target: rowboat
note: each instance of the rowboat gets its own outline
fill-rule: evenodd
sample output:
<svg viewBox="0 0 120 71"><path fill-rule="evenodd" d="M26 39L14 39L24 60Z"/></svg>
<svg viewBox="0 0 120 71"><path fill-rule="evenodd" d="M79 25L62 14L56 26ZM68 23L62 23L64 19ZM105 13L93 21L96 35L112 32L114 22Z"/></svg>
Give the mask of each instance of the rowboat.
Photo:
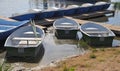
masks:
<svg viewBox="0 0 120 71"><path fill-rule="evenodd" d="M113 38L114 40L115 35L111 30L107 28L97 24L89 22L90 23L86 23L82 25L81 24L80 31L82 32L83 36L83 41L84 39L86 43L87 42L89 45L98 46L112 46Z"/></svg>
<svg viewBox="0 0 120 71"><path fill-rule="evenodd" d="M45 34L43 30L42 29L37 27L38 26L34 26L34 27L30 25L26 26L25 26L18 29L9 36L6 41L4 47L6 47L7 53L7 57L15 56L22 57L36 57L36 56L39 51L40 47L42 47L42 42L44 38Z"/></svg>
<svg viewBox="0 0 120 71"><path fill-rule="evenodd" d="M0 41L2 41L6 40L7 37L13 32L17 29L28 24L29 21L28 20L24 21L11 21L3 19L0 19Z"/></svg>
<svg viewBox="0 0 120 71"><path fill-rule="evenodd" d="M58 38L76 38L76 36L79 26L79 24L75 21L71 19L65 18L59 18L61 19L57 19L53 24L53 27L55 31L55 36Z"/></svg>

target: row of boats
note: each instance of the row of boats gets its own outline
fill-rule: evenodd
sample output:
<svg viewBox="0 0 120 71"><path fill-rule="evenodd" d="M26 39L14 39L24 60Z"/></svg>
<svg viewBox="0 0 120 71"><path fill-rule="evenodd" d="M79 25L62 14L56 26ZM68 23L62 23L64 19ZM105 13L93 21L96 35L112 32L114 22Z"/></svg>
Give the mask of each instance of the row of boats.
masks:
<svg viewBox="0 0 120 71"><path fill-rule="evenodd" d="M75 21L71 19L66 18L62 18L57 20L53 23L53 26L55 30L55 35L59 38L76 38L77 36L77 31L80 30L83 36L84 37L82 37L84 41L90 45L97 46L112 46L113 38L114 40L115 35L111 30L101 25L94 23L90 22L80 25Z"/></svg>
<svg viewBox="0 0 120 71"><path fill-rule="evenodd" d="M2 20L1 18L0 23L1 26L7 27L7 28L4 28L4 31L2 27L0 29L0 36L4 36L2 37L0 37L2 41L3 38L6 39L4 46L5 47L6 47L7 52L8 56L29 56L36 57L37 53L38 53L41 46L42 46L42 42L45 36L44 30L40 28L35 25L34 20L33 22L32 20L30 25L27 24L31 22L29 21L20 21L22 22L14 21L10 21ZM111 46L114 38L115 36L115 34L109 29L97 24L89 22L82 25L80 25L75 21L71 19L65 18L62 18L55 20L53 24L53 27L55 31L55 36L58 38L68 38L66 39L76 38L77 34L77 31L81 31L81 32L83 35L83 40L90 45L101 46ZM9 28L8 27L12 27L11 28L7 29ZM3 24L1 24L1 23L5 23ZM20 25L17 25L18 24ZM3 34L4 33L6 34Z"/></svg>
<svg viewBox="0 0 120 71"><path fill-rule="evenodd" d="M31 13L24 14L12 17L10 17L16 21L10 21L2 19L0 19L0 41L6 40L5 41L4 47L6 47L7 52L8 56L29 56L36 57L37 53L38 53L41 46L42 46L42 42L45 36L44 30L40 28L35 25L34 21L30 21L30 19L39 20L45 18L57 17L67 15L81 14L91 12L102 10L104 10L108 8L110 4L105 2L98 2L94 4L92 4L88 3L81 6L72 5L72 7L65 8L61 9L55 8L51 10L48 10ZM112 44L112 42L115 36L115 34L110 30L109 29L97 24L89 22L82 25L80 25L75 21L71 19L65 18L60 18L53 22L53 27L55 31L55 36L58 38L66 38L70 39L72 38L76 38L77 34L77 31L81 31L82 35L83 33L83 38L85 41L87 43L91 45L104 46L111 46ZM32 24L29 24L30 23Z"/></svg>
<svg viewBox="0 0 120 71"><path fill-rule="evenodd" d="M33 12L31 12L15 16L11 17L10 18L21 21L26 20L32 19L36 20L40 20L45 18L58 17L66 16L75 15L79 15L91 12L101 11L102 10L106 10L110 5L110 3L104 2L97 2L93 4L91 3L85 3L81 5L69 5L63 8L59 8L55 6L56 7L50 7L50 9L41 10L37 9L33 9L32 8Z"/></svg>

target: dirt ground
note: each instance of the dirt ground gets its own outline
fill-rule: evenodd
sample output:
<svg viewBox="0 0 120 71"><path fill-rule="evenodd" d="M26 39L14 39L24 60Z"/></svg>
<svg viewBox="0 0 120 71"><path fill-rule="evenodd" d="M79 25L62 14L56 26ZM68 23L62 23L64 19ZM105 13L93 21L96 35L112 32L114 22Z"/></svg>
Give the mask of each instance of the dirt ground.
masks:
<svg viewBox="0 0 120 71"><path fill-rule="evenodd" d="M71 58L69 58L63 61L61 61L57 63L56 62L57 66L53 67L47 67L40 70L36 70L39 71L120 71L120 47L114 47L112 48L91 48L90 51L89 51L83 55L76 56Z"/></svg>

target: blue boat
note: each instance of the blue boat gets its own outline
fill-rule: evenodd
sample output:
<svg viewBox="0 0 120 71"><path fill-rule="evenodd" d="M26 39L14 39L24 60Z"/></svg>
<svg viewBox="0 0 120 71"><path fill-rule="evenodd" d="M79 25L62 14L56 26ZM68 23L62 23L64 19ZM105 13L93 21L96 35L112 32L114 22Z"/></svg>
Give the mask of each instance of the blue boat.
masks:
<svg viewBox="0 0 120 71"><path fill-rule="evenodd" d="M64 10L64 14L65 16L74 15L76 10L78 9L76 8L69 8Z"/></svg>
<svg viewBox="0 0 120 71"><path fill-rule="evenodd" d="M29 21L28 20L24 21L19 22L21 21L10 21L2 19L0 19L0 41L2 41L6 40L7 37L13 32L20 27L21 27L28 24Z"/></svg>
<svg viewBox="0 0 120 71"><path fill-rule="evenodd" d="M15 20L22 21L26 20L35 19L37 13L27 13L25 14L19 15L11 17L10 18Z"/></svg>
<svg viewBox="0 0 120 71"><path fill-rule="evenodd" d="M108 9L110 5L110 3L104 2L96 2L94 5L94 11L99 11Z"/></svg>
<svg viewBox="0 0 120 71"><path fill-rule="evenodd" d="M83 14L88 13L90 8L88 7L80 7L74 12L77 14Z"/></svg>
<svg viewBox="0 0 120 71"><path fill-rule="evenodd" d="M37 19L37 20L46 18L50 18L54 16L55 11L53 10L46 10L44 11L43 11L39 13L36 15Z"/></svg>
<svg viewBox="0 0 120 71"><path fill-rule="evenodd" d="M33 19L36 20L40 20L45 18L58 17L69 16L70 15L79 14L79 15L88 13L93 12L104 10L106 10L108 7L109 9L110 3L104 2L98 2L93 4L91 3L87 3L83 4L79 7L80 6L76 7L70 8L65 7L67 8L59 8L55 9L57 8L50 10L49 9L47 10L41 11L32 13L28 13L16 16L10 17L10 18L21 21Z"/></svg>
<svg viewBox="0 0 120 71"><path fill-rule="evenodd" d="M57 11L56 9L53 17L60 17L64 16L64 9L58 9Z"/></svg>

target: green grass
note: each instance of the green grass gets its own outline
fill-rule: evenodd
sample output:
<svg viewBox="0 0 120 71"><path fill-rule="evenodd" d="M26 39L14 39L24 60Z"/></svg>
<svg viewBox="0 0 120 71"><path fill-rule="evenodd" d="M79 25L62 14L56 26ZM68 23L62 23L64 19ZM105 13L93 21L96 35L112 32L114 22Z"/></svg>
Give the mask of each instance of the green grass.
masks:
<svg viewBox="0 0 120 71"><path fill-rule="evenodd" d="M1 64L0 65L0 71L12 71L11 65L7 65L5 62L5 61Z"/></svg>
<svg viewBox="0 0 120 71"><path fill-rule="evenodd" d="M63 71L75 71L75 68L73 67L67 67L65 63L64 66Z"/></svg>
<svg viewBox="0 0 120 71"><path fill-rule="evenodd" d="M92 53L91 55L90 53L90 58L93 59L97 58L96 57L96 55Z"/></svg>

